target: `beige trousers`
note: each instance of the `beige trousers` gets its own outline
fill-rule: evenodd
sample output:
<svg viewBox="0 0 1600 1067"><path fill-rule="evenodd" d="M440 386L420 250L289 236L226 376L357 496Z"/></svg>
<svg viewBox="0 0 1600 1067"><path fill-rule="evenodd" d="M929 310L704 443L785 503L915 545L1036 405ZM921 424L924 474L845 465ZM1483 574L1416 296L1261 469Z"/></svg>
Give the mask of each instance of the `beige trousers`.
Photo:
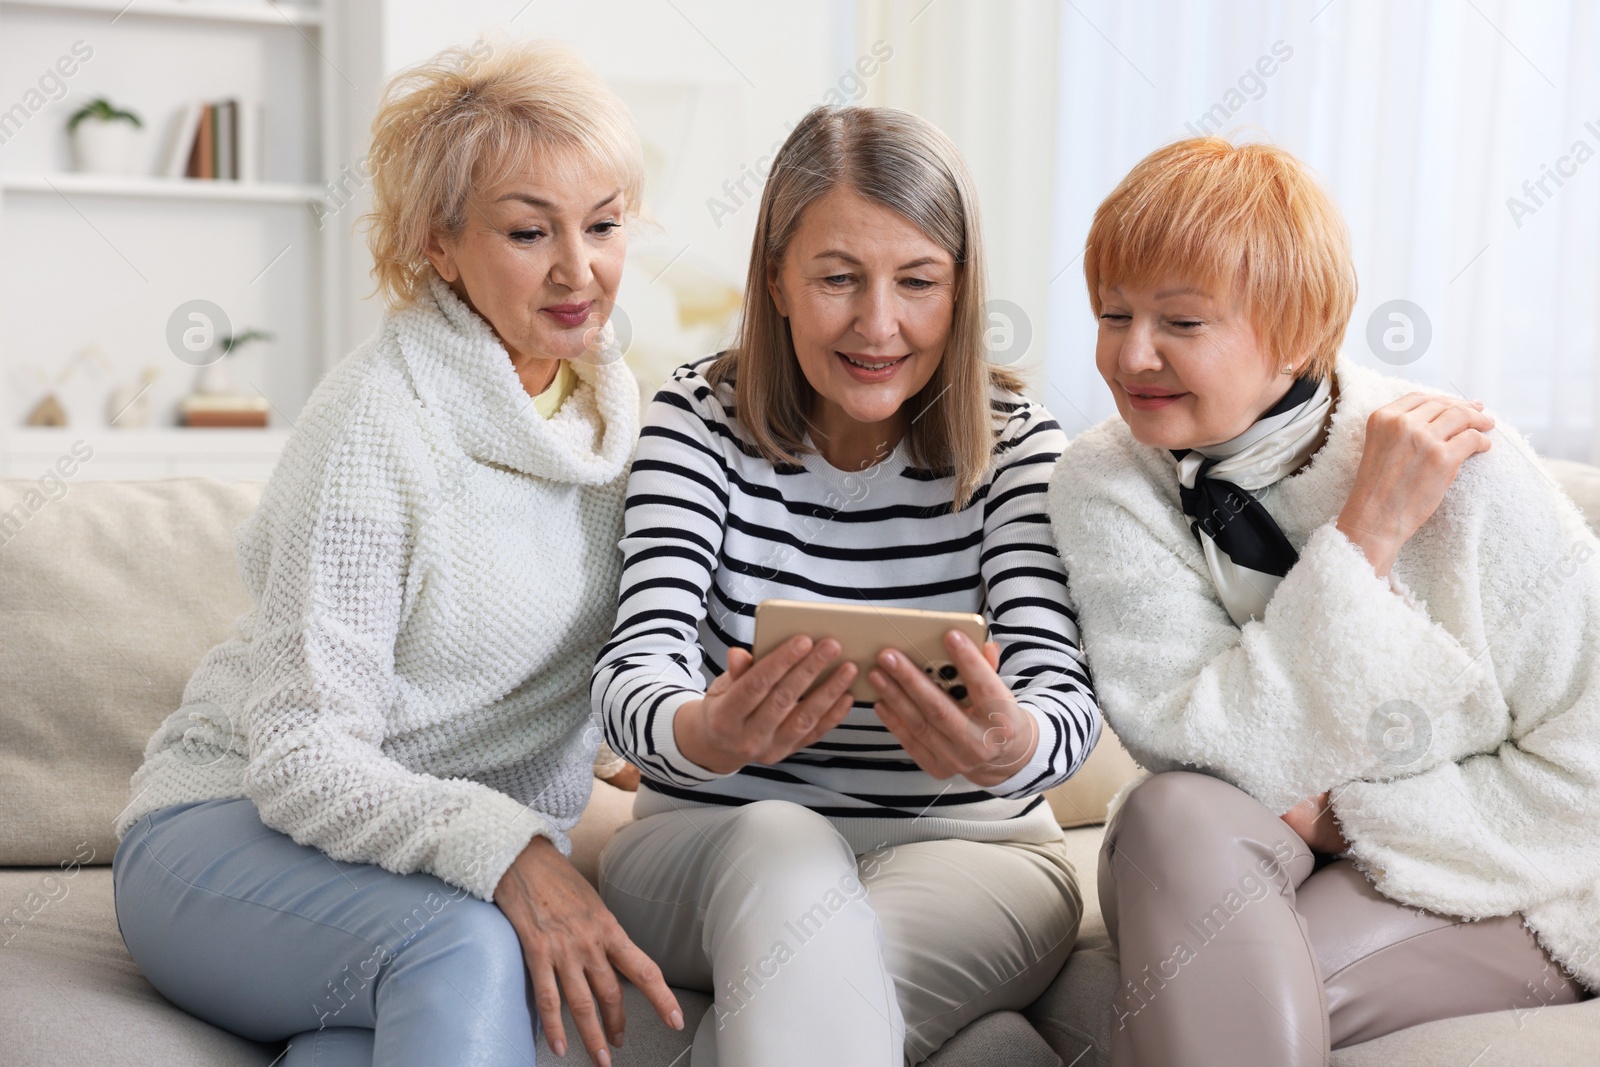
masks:
<svg viewBox="0 0 1600 1067"><path fill-rule="evenodd" d="M1044 991L1071 952L1081 916L1081 898L1063 844L942 840L896 845L856 855L826 818L791 802L768 800L730 808L691 807L646 817L623 828L601 854L601 895L634 941L659 964L670 984L714 993L715 1001L696 1031L692 1057L695 1067L851 1067L891 1067L921 1062L964 1025L994 1010L1025 1008Z"/></svg>
<svg viewBox="0 0 1600 1067"><path fill-rule="evenodd" d="M1118 947L1123 984L1113 1003L1112 1067L1270 1064L1293 1067L1327 1064L1329 1051L1432 1020L1511 1008L1528 1010L1579 999L1583 992L1543 950L1517 915L1470 921L1412 909L1381 896L1347 859L1318 865L1302 840L1276 815L1238 788L1197 772L1169 772L1150 778L1133 790L1108 827L1099 868L1099 896L1111 938Z"/></svg>

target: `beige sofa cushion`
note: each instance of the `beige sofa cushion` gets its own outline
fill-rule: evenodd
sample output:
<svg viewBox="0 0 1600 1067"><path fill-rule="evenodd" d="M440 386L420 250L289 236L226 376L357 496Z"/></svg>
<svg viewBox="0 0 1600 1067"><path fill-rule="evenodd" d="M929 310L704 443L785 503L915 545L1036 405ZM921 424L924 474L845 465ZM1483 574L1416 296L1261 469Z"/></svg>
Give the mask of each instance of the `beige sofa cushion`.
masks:
<svg viewBox="0 0 1600 1067"><path fill-rule="evenodd" d="M0 865L55 864L72 858L108 864L116 848L111 824L128 799L128 782L156 725L178 706L184 685L205 651L227 635L249 603L235 564L232 531L256 505L260 484L183 479L151 482L67 482L65 494L51 500L36 481L0 481L0 654L6 664L0 698Z"/></svg>
<svg viewBox="0 0 1600 1067"><path fill-rule="evenodd" d="M1600 467L1574 461L1547 459L1543 463L1569 497L1573 499L1585 516L1591 527L1600 528Z"/></svg>
<svg viewBox="0 0 1600 1067"><path fill-rule="evenodd" d="M0 870L0 901L25 902L44 894L45 904L27 908L24 925L0 927L0 1062L9 1067L53 1067L66 1064L160 1065L164 1067L270 1067L279 1050L234 1036L181 1011L161 996L141 974L123 945L114 917L112 871L102 867L75 870Z"/></svg>
<svg viewBox="0 0 1600 1067"><path fill-rule="evenodd" d="M1103 729L1097 745L1078 772L1066 782L1048 791L1046 797L1058 822L1065 828L1071 828L1099 824L1106 821L1108 804L1121 787L1143 772L1107 725Z"/></svg>

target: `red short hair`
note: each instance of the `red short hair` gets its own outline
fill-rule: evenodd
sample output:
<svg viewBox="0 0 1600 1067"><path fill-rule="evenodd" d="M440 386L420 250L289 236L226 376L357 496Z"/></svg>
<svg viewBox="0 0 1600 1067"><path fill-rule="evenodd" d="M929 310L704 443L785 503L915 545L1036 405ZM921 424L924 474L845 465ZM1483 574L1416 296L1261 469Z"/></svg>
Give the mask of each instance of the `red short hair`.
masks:
<svg viewBox="0 0 1600 1067"><path fill-rule="evenodd" d="M1238 295L1247 307L1259 339L1277 363L1294 363L1300 372L1322 377L1332 370L1356 298L1357 286L1348 233L1340 211L1304 164L1286 150L1264 143L1233 144L1219 136L1177 140L1142 159L1097 209L1086 242L1084 268L1091 307L1099 316L1101 286L1152 285L1175 275Z"/></svg>

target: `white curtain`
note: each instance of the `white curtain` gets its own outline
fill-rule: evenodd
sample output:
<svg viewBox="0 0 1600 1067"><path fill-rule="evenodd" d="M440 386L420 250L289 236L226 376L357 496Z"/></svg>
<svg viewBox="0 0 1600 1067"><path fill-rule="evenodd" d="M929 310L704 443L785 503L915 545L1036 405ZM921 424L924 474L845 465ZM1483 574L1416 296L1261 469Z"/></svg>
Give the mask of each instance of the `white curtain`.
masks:
<svg viewBox="0 0 1600 1067"><path fill-rule="evenodd" d="M1025 374L1043 397L1046 385L1044 329L1050 317L1051 231L1055 157L1057 44L1063 9L1053 0L861 0L857 5L857 51L864 53L881 40L894 54L873 77L862 103L909 109L939 126L960 148L978 188L989 269L992 338L1004 351L1003 360Z"/></svg>
<svg viewBox="0 0 1600 1067"><path fill-rule="evenodd" d="M1483 401L1546 454L1600 462L1600 14L1596 0L1238 0L1184 3L1066 0L1059 8L1049 300L1044 399L1071 433L1114 412L1093 365L1094 333L1080 266L1083 241L1095 206L1140 157L1162 144L1201 129L1267 138L1293 151L1317 170L1348 218L1362 291L1344 345L1348 358ZM1432 329L1429 346L1376 354L1367 341L1368 320L1393 299L1420 306ZM1384 315L1379 326L1403 330L1407 323Z"/></svg>

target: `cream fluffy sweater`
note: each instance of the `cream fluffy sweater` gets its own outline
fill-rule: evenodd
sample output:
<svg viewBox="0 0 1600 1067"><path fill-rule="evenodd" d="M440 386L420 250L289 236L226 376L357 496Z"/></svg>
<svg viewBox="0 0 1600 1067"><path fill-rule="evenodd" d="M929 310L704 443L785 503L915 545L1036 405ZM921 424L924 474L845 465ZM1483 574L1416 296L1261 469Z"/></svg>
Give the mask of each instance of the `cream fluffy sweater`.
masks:
<svg viewBox="0 0 1600 1067"><path fill-rule="evenodd" d="M240 620L238 635L209 652L190 681L181 706L152 737L116 830L122 835L144 813L185 801L244 795L255 802L265 823L340 860L372 863L397 872L427 871L486 900L511 861L535 834L563 848L587 801L599 731L592 726L588 695L589 670L614 618L626 472L638 428L638 385L625 365L577 366L579 386L548 420L536 413L493 330L435 276L418 305L387 317L377 334L329 374L308 403L255 512L236 534L240 569L256 607Z"/></svg>
<svg viewBox="0 0 1600 1067"><path fill-rule="evenodd" d="M1120 419L1102 423L1071 442L1054 473L1048 506L1105 716L1136 759L1150 770L1202 769L1239 786L1277 813L1328 789L1355 862L1387 897L1411 906L1473 918L1520 913L1555 957L1592 989L1600 988L1600 546L1573 504L1554 485L1525 441L1502 424L1490 452L1468 459L1438 511L1402 549L1389 582L1377 578L1364 555L1333 526L1355 477L1370 412L1418 387L1342 362L1328 440L1306 469L1258 495L1301 555L1259 619L1236 627L1219 601L1183 512L1171 453L1138 443Z"/></svg>

